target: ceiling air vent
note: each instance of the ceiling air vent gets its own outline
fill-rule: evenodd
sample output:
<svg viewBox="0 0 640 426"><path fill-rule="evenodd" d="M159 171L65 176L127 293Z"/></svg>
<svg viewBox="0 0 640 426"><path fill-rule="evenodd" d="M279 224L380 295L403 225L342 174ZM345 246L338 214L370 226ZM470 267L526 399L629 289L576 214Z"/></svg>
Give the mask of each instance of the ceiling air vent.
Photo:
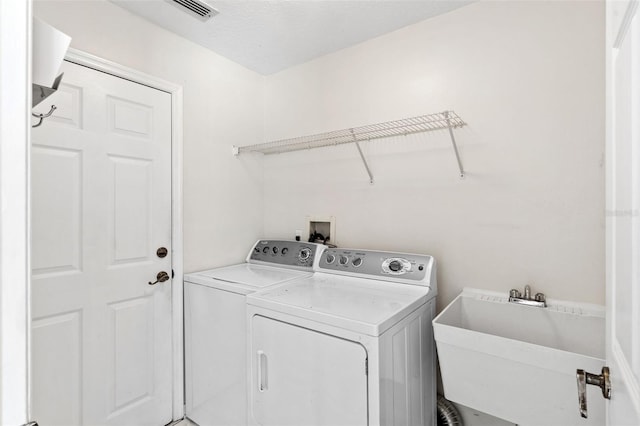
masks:
<svg viewBox="0 0 640 426"><path fill-rule="evenodd" d="M213 17L220 12L204 2L200 0L166 0L170 3L173 4L177 7L202 21L206 21Z"/></svg>

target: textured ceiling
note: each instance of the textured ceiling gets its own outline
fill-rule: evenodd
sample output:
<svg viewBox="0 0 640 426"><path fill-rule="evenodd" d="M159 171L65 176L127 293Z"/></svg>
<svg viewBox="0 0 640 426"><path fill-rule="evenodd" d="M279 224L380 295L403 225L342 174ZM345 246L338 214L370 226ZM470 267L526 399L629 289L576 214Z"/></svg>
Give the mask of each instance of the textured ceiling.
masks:
<svg viewBox="0 0 640 426"><path fill-rule="evenodd" d="M358 0L282 0L278 1L256 0L205 0L221 13L204 23L181 10L166 0L109 0L114 3L150 21L263 75L267 75L339 50L417 22L455 9L471 2L466 0Z"/></svg>

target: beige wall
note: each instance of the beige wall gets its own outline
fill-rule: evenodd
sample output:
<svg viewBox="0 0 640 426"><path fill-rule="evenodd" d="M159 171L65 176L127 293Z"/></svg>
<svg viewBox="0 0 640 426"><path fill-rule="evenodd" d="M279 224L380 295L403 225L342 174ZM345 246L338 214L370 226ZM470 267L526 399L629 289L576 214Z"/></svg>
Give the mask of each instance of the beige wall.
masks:
<svg viewBox="0 0 640 426"><path fill-rule="evenodd" d="M604 303L604 8L601 1L479 2L268 77L262 77L102 0L76 2L47 0L35 2L35 15L74 37L71 46L184 86L184 187L185 269L189 271L241 261L254 240L262 236L292 238L296 229L304 229L306 216L336 216L338 245L434 254L439 263L440 309L466 285L502 291L529 283L550 297ZM456 110L470 125L456 132L467 177L460 181L446 131L362 144L377 182L371 186L354 145L265 157L263 170L259 155L230 156L230 145L244 145L447 110Z"/></svg>
<svg viewBox="0 0 640 426"><path fill-rule="evenodd" d="M336 241L338 245L434 254L439 263L439 309L467 286L506 292L531 282L533 289L555 298L604 303L604 2L482 1L268 77L265 90L265 140L304 135L453 109L470 125L455 132L468 177L459 180L454 156L446 131L362 144L376 181L372 186L353 145L265 157L265 235L292 238L296 229L304 229L305 215L336 216Z"/></svg>
<svg viewBox="0 0 640 426"><path fill-rule="evenodd" d="M33 14L73 37L70 46L183 86L184 90L184 224L185 271L190 271L233 263L244 258L248 249L263 233L263 197L262 168L260 159L249 159L239 163L231 154L231 146L256 143L262 141L262 97L263 77L201 47L145 21L115 5L104 0L78 1L46 1L35 1Z"/></svg>

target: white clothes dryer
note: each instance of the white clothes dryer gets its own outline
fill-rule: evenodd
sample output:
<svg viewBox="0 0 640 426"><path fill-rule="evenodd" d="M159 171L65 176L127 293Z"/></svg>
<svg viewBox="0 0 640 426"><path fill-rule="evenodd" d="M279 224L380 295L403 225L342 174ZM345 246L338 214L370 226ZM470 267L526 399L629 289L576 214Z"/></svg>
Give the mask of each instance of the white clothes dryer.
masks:
<svg viewBox="0 0 640 426"><path fill-rule="evenodd" d="M435 261L432 256L348 249L326 249L322 254L314 275L256 292L247 297L247 315L249 327L249 424L269 426L300 425L314 426L417 425L431 426L436 424L436 360L431 321L435 313L436 279Z"/></svg>
<svg viewBox="0 0 640 426"><path fill-rule="evenodd" d="M323 247L317 244L292 241L270 240L259 240L251 249L245 263L198 272L186 274L184 278L185 322L185 356L186 416L202 426L233 425L246 425L247 402L246 343L246 310L245 297L254 291L312 275L314 266Z"/></svg>

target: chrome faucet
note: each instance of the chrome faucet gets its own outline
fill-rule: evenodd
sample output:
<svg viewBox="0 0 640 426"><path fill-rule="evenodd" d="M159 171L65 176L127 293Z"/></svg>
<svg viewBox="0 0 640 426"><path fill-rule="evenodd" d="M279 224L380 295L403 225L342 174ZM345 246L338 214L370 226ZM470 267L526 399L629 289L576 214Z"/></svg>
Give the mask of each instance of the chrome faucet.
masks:
<svg viewBox="0 0 640 426"><path fill-rule="evenodd" d="M544 293L536 293L534 297L535 298L531 298L531 287L527 284L524 288L524 295L522 295L520 291L516 289L510 290L509 295L509 302L527 305L529 306L546 307L546 299Z"/></svg>

